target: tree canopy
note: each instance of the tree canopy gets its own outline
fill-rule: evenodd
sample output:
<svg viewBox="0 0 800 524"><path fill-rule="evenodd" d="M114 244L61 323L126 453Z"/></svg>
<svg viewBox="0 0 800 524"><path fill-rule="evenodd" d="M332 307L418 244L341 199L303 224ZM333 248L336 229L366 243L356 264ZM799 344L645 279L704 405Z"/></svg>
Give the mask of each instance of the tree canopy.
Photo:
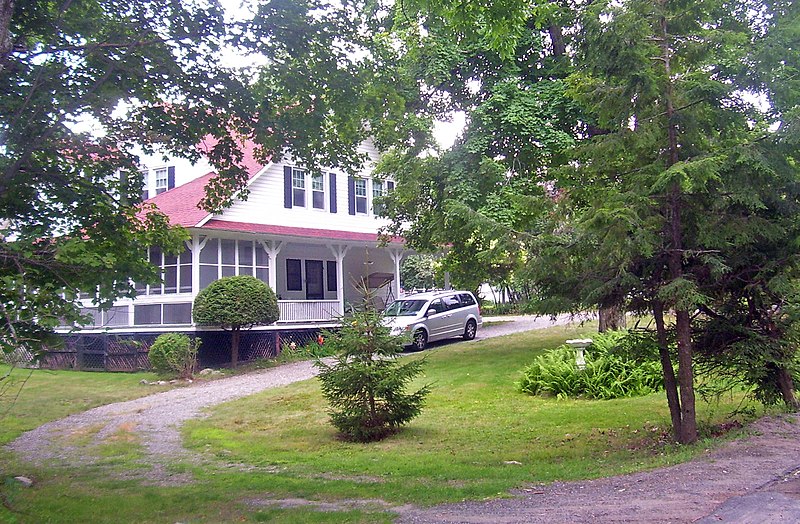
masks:
<svg viewBox="0 0 800 524"><path fill-rule="evenodd" d="M686 2L633 0L532 6L523 17L500 23L490 14L494 7L476 6L456 16L449 2L431 2L415 13L428 34L419 38L419 55L428 57L424 78L456 108L466 111L468 124L456 147L433 159L390 158L386 165L403 180L387 208L394 219L394 230L422 249L448 245L445 263L456 266L455 278L520 280L530 285L533 308L550 313L614 306L653 315L676 439L686 443L696 439L693 366L698 352L717 362L739 360L739 369L759 369L747 381L761 394L779 390L788 404L794 402L789 365L794 357L794 276L797 256L794 226L796 214L797 142L790 131L796 123L797 101L790 70L795 51L790 44L786 57L767 59L764 51L785 43L798 15L795 5L783 2ZM466 31L464 16L476 24L497 23L492 31ZM742 347L764 347L748 359ZM500 31L509 37L501 44L489 36ZM491 276L494 265L504 268L502 276ZM789 81L789 88L772 83L779 78ZM673 310L675 323L664 314Z"/></svg>
<svg viewBox="0 0 800 524"><path fill-rule="evenodd" d="M261 161L287 152L313 170L322 165L352 170L364 160L356 148L367 135L374 135L380 147L398 143L423 147L430 120L406 105L406 93L419 89L414 78L399 74L397 52L385 35L391 14L370 3L335 5L323 2L275 0L258 4L250 16L230 22L218 1L204 2L153 0L129 3L101 0L55 3L35 0L0 2L0 251L0 298L3 350L26 344L34 349L58 325L80 322L79 291L89 292L102 308L120 296L134 296L133 282L156 283L161 274L147 262L146 246L159 245L169 252L180 250L186 233L169 228L165 218L139 202L142 180L137 164L139 151L198 159L198 145L204 137L215 137L214 146L205 152L219 174L208 185L202 207L215 212L230 203L233 194L245 199L247 175L239 165L243 140L254 142ZM263 65L252 69L235 69L228 63L232 54L261 56Z"/></svg>

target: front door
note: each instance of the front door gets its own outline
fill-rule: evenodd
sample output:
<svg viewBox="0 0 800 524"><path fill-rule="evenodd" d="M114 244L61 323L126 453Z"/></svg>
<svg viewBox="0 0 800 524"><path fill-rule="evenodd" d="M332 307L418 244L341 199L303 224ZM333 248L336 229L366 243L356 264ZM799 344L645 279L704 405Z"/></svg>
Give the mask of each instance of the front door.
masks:
<svg viewBox="0 0 800 524"><path fill-rule="evenodd" d="M324 299L323 280L323 261L315 260L305 260L305 267L306 289L306 300L320 300Z"/></svg>

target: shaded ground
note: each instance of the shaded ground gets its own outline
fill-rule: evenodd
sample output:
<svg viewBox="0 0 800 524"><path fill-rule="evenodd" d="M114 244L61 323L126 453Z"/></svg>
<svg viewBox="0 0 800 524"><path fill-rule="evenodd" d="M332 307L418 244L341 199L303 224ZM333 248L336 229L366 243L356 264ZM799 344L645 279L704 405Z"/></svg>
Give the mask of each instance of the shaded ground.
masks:
<svg viewBox="0 0 800 524"><path fill-rule="evenodd" d="M752 437L731 442L692 461L674 466L628 475L577 482L558 482L547 485L534 485L513 494L513 498L445 505L427 509L405 509L399 522L406 523L662 523L796 523L800 522L800 420L796 414L759 420L749 429L756 433Z"/></svg>

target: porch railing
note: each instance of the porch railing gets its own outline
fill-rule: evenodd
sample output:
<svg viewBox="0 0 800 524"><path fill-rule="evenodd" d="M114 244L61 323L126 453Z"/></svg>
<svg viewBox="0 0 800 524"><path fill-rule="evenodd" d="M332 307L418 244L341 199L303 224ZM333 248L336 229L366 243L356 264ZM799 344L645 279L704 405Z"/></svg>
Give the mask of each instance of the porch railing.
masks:
<svg viewBox="0 0 800 524"><path fill-rule="evenodd" d="M341 310L339 300L279 300L278 302L280 313L280 318L278 323L295 322L315 322L335 320L341 316Z"/></svg>

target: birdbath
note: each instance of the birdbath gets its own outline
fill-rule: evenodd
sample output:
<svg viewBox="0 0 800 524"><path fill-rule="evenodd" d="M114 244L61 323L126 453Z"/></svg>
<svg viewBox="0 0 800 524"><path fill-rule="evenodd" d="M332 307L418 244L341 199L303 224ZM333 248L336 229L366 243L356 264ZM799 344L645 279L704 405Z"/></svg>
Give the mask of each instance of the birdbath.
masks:
<svg viewBox="0 0 800 524"><path fill-rule="evenodd" d="M567 340L566 342L569 346L575 350L576 354L576 364L579 370L585 370L586 364L584 352L585 348L592 344L592 339L586 338L588 339L575 339Z"/></svg>

